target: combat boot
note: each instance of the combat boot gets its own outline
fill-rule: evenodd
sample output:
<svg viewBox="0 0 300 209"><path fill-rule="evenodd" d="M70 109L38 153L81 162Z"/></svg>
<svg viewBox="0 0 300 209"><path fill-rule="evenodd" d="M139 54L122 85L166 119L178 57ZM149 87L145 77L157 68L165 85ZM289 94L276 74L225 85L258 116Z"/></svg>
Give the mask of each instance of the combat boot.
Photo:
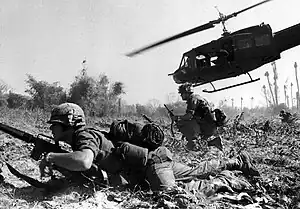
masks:
<svg viewBox="0 0 300 209"><path fill-rule="evenodd" d="M248 153L244 151L239 154L236 159L230 159L225 165L225 169L230 170L238 170L242 171L245 176L260 176L260 174L258 170L256 168L252 161L253 161L252 159Z"/></svg>
<svg viewBox="0 0 300 209"><path fill-rule="evenodd" d="M223 148L221 136L217 136L219 137L216 137L213 139L209 141L208 142L208 146L214 146L220 150L221 151L223 151Z"/></svg>

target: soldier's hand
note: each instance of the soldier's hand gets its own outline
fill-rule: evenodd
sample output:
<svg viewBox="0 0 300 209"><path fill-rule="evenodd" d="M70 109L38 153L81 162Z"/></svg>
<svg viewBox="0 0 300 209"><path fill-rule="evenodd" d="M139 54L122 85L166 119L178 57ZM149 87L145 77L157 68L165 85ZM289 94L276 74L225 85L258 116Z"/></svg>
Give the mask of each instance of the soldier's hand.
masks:
<svg viewBox="0 0 300 209"><path fill-rule="evenodd" d="M49 176L52 176L53 174L52 163L50 163L48 159L48 155L49 153L45 154L44 153L39 164L40 176L41 178Z"/></svg>

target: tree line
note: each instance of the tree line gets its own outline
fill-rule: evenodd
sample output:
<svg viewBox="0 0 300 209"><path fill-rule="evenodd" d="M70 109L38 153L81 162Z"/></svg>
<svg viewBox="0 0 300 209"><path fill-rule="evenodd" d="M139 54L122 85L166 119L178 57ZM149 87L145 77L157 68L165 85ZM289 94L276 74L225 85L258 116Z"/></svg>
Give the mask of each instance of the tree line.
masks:
<svg viewBox="0 0 300 209"><path fill-rule="evenodd" d="M0 106L4 106L10 108L22 108L31 109L38 108L46 110L50 110L55 105L65 102L72 102L79 105L90 115L95 115L102 116L112 114L118 111L118 101L121 95L124 94L124 84L121 82L115 82L111 83L106 75L102 74L95 78L91 76L89 76L86 69L82 69L79 74L80 75L75 76L74 80L71 84L69 89L67 90L60 85L59 82L50 83L46 81L38 80L31 75L28 74L25 81L27 85L25 91L28 95L21 94L13 92L4 81L0 82Z"/></svg>
<svg viewBox="0 0 300 209"><path fill-rule="evenodd" d="M105 116L141 116L143 113L152 118L163 117L168 117L168 114L163 105L156 99L149 100L148 104L135 104L129 105L122 99L122 95L126 94L124 85L121 81L111 82L106 75L101 73L96 77L88 76L87 68L83 68L75 78L68 89L63 88L59 82L50 83L46 81L39 80L28 74L25 82L27 85L25 92L29 95L19 94L12 91L5 82L0 80L0 107L33 109L37 108L49 111L55 105L65 102L72 102L81 106L87 115L100 117ZM269 90L263 85L263 93L266 99L267 107L257 108L250 108L243 107L241 98L241 107L237 108L232 105L226 105L226 102L220 101L217 107L223 108L228 115L232 117L240 112L259 112L263 114L268 112L272 115L276 115L281 109L289 107L287 93L285 88L286 103L278 104L278 93L276 65L272 63L274 75L274 90L269 78L269 73L265 74L268 80ZM186 106L185 102L179 99L175 100L166 103L175 114L184 114ZM300 96L297 90L296 98ZM297 72L296 67L295 63L295 71Z"/></svg>
<svg viewBox="0 0 300 209"><path fill-rule="evenodd" d="M28 95L16 93L8 87L8 86L5 82L0 80L0 107L34 109L42 109L49 112L54 106L66 102L72 102L81 106L87 115L100 117L107 116L140 116L144 114L151 117L168 117L168 114L163 106L155 99L150 100L146 105L136 104L129 105L122 99L122 95L126 94L123 82L118 81L116 82L111 82L106 75L101 73L96 77L89 76L86 68L83 68L75 78L68 89L68 90L62 87L59 82L50 83L46 81L36 79L32 75L28 74L25 81L26 85L25 92ZM177 100L168 104L173 111L181 114L185 109L185 102Z"/></svg>

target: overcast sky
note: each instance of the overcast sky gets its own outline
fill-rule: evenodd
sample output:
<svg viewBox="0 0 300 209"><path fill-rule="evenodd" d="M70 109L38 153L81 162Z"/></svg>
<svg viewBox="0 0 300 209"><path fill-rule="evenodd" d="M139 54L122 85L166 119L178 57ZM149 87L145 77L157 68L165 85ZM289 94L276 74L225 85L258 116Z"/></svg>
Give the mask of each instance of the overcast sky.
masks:
<svg viewBox="0 0 300 209"><path fill-rule="evenodd" d="M126 53L136 49L218 18L218 13L215 6L224 14L229 14L259 2L258 0L150 0L146 1L136 0L27 0L0 0L0 59L1 79L7 83L16 93L24 93L26 74L31 74L38 80L43 80L51 83L59 81L62 86L67 88L82 68L81 62L85 59L87 60L88 72L91 76L96 76L102 73L106 74L112 82L119 81L124 82L126 94L122 97L130 104L135 103L145 104L152 99L159 99L162 103L167 102L167 95L171 93L177 93L178 86L168 74L178 68L182 54L192 48L218 38L222 32L221 26L181 39L151 50L132 58L125 57ZM265 4L241 14L227 21L227 30L234 31L249 26L261 24L262 22L270 24L274 32L291 26L300 22L299 8L300 0L274 0ZM244 97L244 103L250 106L250 98L254 97L254 105L266 105L261 89L263 85L268 83L264 74L267 70L273 76L271 64L267 64L251 73L252 78L262 78L258 82L250 84L213 94L202 93L203 88L209 89L210 85L198 87L194 90L216 104L221 100L234 98L238 107L240 98ZM293 62L297 61L300 65L300 47L296 47L281 54L282 58L276 62L279 76L280 102L284 101L283 86L286 82L290 88L290 82L295 83ZM235 84L248 79L246 74L235 78L216 82L214 86L219 87L230 84Z"/></svg>

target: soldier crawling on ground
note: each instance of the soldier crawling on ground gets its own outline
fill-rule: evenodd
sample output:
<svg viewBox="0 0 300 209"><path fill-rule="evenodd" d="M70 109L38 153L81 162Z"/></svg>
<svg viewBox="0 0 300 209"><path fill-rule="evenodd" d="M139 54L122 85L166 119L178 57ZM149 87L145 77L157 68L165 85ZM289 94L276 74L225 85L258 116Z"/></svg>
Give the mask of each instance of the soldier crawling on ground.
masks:
<svg viewBox="0 0 300 209"><path fill-rule="evenodd" d="M226 188L230 192L236 191L239 192L252 186L248 181L235 175L234 170L238 170L248 177L260 176L251 159L248 153L243 152L235 158L218 160L202 161L195 168L173 160L173 154L165 147L161 145L164 138L164 134L158 126L151 124L147 124L142 128L132 128L131 134L126 131L128 124L124 123L117 123L111 129L109 133L86 127L84 111L77 105L72 103L63 103L52 110L50 119L48 122L55 141L63 141L71 145L73 152L69 153L54 153L52 152L45 154L40 163L40 168L41 174L45 174L45 169L51 167L53 164L71 171L88 171L93 163L98 166L99 172L102 168L109 176L109 181L111 185L119 185L125 183L129 185L139 185L143 188L149 188L154 191L168 188L176 186L176 180L182 179L189 180L184 183L187 190L197 190L209 195L217 192ZM119 131L124 131L129 140L133 136L143 142L140 146L121 140L122 136L115 134Z"/></svg>

